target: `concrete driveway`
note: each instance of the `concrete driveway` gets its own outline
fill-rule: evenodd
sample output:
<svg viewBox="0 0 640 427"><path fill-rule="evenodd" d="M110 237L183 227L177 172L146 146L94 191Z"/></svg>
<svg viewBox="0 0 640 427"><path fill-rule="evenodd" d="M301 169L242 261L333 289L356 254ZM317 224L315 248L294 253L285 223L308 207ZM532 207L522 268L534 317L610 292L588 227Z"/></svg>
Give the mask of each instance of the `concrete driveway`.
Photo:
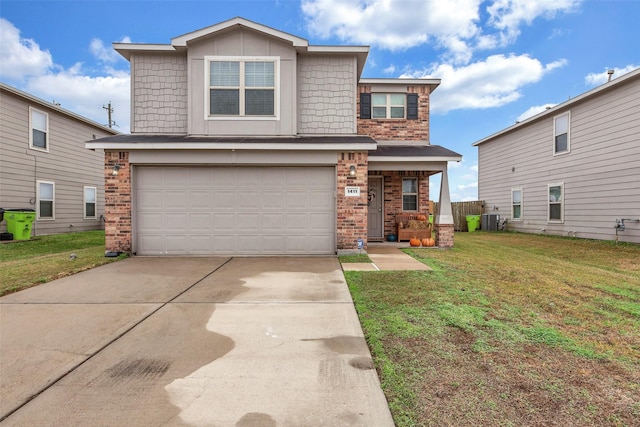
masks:
<svg viewBox="0 0 640 427"><path fill-rule="evenodd" d="M2 425L129 426L394 426L337 259L333 257L289 258L155 258L135 257L104 266L0 298L0 417Z"/></svg>

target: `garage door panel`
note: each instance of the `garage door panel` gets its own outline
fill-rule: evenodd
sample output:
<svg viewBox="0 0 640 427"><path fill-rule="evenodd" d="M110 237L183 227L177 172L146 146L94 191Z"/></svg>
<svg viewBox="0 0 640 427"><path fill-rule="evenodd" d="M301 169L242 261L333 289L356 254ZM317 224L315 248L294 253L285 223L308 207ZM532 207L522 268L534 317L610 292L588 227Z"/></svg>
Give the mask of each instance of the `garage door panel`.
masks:
<svg viewBox="0 0 640 427"><path fill-rule="evenodd" d="M188 206L189 210L200 210L211 211L213 207L213 201L210 197L210 191L200 190L202 191L188 191Z"/></svg>
<svg viewBox="0 0 640 427"><path fill-rule="evenodd" d="M183 191L175 191L165 191L164 202L164 208L168 210L175 210L184 211L187 205L188 201L188 196L183 189Z"/></svg>
<svg viewBox="0 0 640 427"><path fill-rule="evenodd" d="M212 190L211 197L212 209L217 210L224 210L233 211L237 210L236 203L237 198L235 190Z"/></svg>
<svg viewBox="0 0 640 427"><path fill-rule="evenodd" d="M242 193L238 194L237 201L237 207L243 210L259 210L261 207L261 193L258 191L252 191L242 190Z"/></svg>
<svg viewBox="0 0 640 427"><path fill-rule="evenodd" d="M208 234L211 229L211 222L212 222L210 213L192 213L188 215L188 229L190 233L199 233Z"/></svg>
<svg viewBox="0 0 640 427"><path fill-rule="evenodd" d="M137 197L139 201L140 211L155 211L163 208L163 200L164 196L161 190L144 190L137 193Z"/></svg>
<svg viewBox="0 0 640 427"><path fill-rule="evenodd" d="M260 231L261 227L261 215L258 213L241 213L237 215L237 226L239 231L249 231L255 233Z"/></svg>
<svg viewBox="0 0 640 427"><path fill-rule="evenodd" d="M212 231L216 234L228 234L233 232L236 228L236 213L216 213L213 220Z"/></svg>
<svg viewBox="0 0 640 427"><path fill-rule="evenodd" d="M335 168L329 167L144 167L137 168L134 182L137 253L143 255L184 254L326 254L335 252Z"/></svg>

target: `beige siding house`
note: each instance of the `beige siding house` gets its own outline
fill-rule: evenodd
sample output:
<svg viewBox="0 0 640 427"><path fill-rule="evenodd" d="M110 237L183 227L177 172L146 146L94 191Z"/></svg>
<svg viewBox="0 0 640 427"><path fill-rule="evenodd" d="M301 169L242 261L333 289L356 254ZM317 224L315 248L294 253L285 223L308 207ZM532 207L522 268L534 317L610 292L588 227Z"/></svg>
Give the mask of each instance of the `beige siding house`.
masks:
<svg viewBox="0 0 640 427"><path fill-rule="evenodd" d="M104 200L104 153L102 149L88 150L84 148L84 141L115 135L119 133L48 102L37 98L0 82L0 209L33 209L36 213L36 219L32 227L32 235L39 235L99 229L103 228ZM6 231L6 220L0 226L2 232Z"/></svg>
<svg viewBox="0 0 640 427"><path fill-rule="evenodd" d="M113 47L131 63L132 121L131 133L87 142L86 147L105 150L107 250L141 255L262 254L333 254L358 248L397 232L396 218L401 212L429 214L429 175L442 173L441 212L436 213L436 232L440 247L453 246L453 226L447 181L447 161L461 161L461 155L429 143L429 95L441 82L436 79L412 80L360 79L369 49L365 46L312 46L306 40L239 17L171 39L170 45L117 43Z"/></svg>
<svg viewBox="0 0 640 427"><path fill-rule="evenodd" d="M479 167L479 198L484 201L487 213L495 213L507 219L507 229L516 231L640 243L640 69L637 69L473 144L478 147Z"/></svg>

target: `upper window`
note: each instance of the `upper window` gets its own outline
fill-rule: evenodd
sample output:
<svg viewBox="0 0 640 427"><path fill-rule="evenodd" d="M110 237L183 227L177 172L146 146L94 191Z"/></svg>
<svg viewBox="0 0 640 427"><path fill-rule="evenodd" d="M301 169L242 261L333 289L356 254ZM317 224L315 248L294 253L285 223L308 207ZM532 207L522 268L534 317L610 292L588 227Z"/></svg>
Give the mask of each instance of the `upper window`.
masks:
<svg viewBox="0 0 640 427"><path fill-rule="evenodd" d="M97 218L97 187L92 187L84 186L84 219L93 219Z"/></svg>
<svg viewBox="0 0 640 427"><path fill-rule="evenodd" d="M419 98L417 93L373 93L362 92L360 95L360 119L401 119L416 120L419 118L418 113L418 102Z"/></svg>
<svg viewBox="0 0 640 427"><path fill-rule="evenodd" d="M417 178L404 178L402 181L402 205L403 211L418 211L418 185Z"/></svg>
<svg viewBox="0 0 640 427"><path fill-rule="evenodd" d="M45 113L30 107L30 127L29 144L30 148L44 151L48 151L48 115Z"/></svg>
<svg viewBox="0 0 640 427"><path fill-rule="evenodd" d="M278 59L271 57L245 58L230 57L209 57L207 62L208 66L207 80L209 108L208 117L272 117L277 116L278 102Z"/></svg>
<svg viewBox="0 0 640 427"><path fill-rule="evenodd" d="M559 154L566 153L570 151L570 113L568 112L561 115L554 117L554 154Z"/></svg>
<svg viewBox="0 0 640 427"><path fill-rule="evenodd" d="M55 184L52 182L38 181L37 192L37 219L55 219L54 212L55 214Z"/></svg>
<svg viewBox="0 0 640 427"><path fill-rule="evenodd" d="M512 204L511 214L512 220L517 221L521 221L523 217L523 188L513 188L511 191L511 206Z"/></svg>
<svg viewBox="0 0 640 427"><path fill-rule="evenodd" d="M377 93L372 95L372 118L376 119L382 118L405 119L405 104L406 98L405 94L392 93L390 94L381 94Z"/></svg>
<svg viewBox="0 0 640 427"><path fill-rule="evenodd" d="M564 222L564 183L559 183L557 184L548 184L548 198L549 202L548 209L548 222Z"/></svg>

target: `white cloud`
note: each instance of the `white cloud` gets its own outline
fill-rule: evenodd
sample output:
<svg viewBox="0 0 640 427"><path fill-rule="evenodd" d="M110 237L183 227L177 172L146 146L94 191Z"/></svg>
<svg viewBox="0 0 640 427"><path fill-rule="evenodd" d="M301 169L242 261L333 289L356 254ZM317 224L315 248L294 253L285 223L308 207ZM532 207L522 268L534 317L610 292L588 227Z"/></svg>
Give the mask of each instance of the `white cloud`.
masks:
<svg viewBox="0 0 640 427"><path fill-rule="evenodd" d="M129 104L130 94L130 81L128 72L107 69L107 75L94 77L82 74L82 64L77 64L69 69L56 73L51 73L30 78L24 90L44 99L55 99L62 107L102 124L108 124L107 113L102 107L111 102L114 113L113 118L117 125L116 129L122 132L128 132L130 124Z"/></svg>
<svg viewBox="0 0 640 427"><path fill-rule="evenodd" d="M12 79L22 79L28 76L43 74L53 66L53 61L50 53L46 50L42 50L38 44L33 40L20 37L20 31L10 22L3 18L0 18L0 60L0 76L3 80Z"/></svg>
<svg viewBox="0 0 640 427"><path fill-rule="evenodd" d="M396 68L395 65L391 64L383 70L383 73L388 74L392 74L396 72Z"/></svg>
<svg viewBox="0 0 640 427"><path fill-rule="evenodd" d="M6 83L14 85L19 89L43 99L60 103L61 107L102 124L108 124L107 112L101 107L111 102L114 109L114 118L118 126L116 129L122 132L128 132L130 125L130 79L128 71L117 70L110 66L105 67L97 76L91 76L83 70L83 63L77 63L67 69L54 63L53 57L48 51L44 50L33 40L20 38L20 31L10 22L0 17L0 34L2 38L0 45L0 75ZM107 49L99 40L95 39L90 42L90 50L106 62L112 62Z"/></svg>
<svg viewBox="0 0 640 427"><path fill-rule="evenodd" d="M471 182L473 183L466 184L462 184L457 186L457 188L459 191L463 191L469 189L477 189L478 187L478 182Z"/></svg>
<svg viewBox="0 0 640 427"><path fill-rule="evenodd" d="M479 6L482 0L460 0L438 1L410 0L358 0L346 2L342 0L303 0L302 10L306 17L309 30L313 33L324 38L335 36L345 41L369 45L374 45L391 50L402 50L430 42L455 52L466 51L467 47L464 41L471 38L478 33Z"/></svg>
<svg viewBox="0 0 640 427"><path fill-rule="evenodd" d="M100 60L106 63L114 63L120 60L123 60L124 58L110 46L105 46L104 42L99 39L95 38L90 41L90 50L93 55ZM124 37L121 43L130 43L131 39L128 37Z"/></svg>
<svg viewBox="0 0 640 427"><path fill-rule="evenodd" d="M516 121L519 122L523 121L540 113L548 109L553 107L558 104L546 104L538 106L533 106L528 109L517 118Z"/></svg>
<svg viewBox="0 0 640 427"><path fill-rule="evenodd" d="M602 84L607 83L609 76L606 69L600 73L589 73L585 78L585 84L591 86L597 86ZM627 65L626 67L620 68L612 68L614 71L612 78L613 79L617 78L640 67L640 65Z"/></svg>
<svg viewBox="0 0 640 427"><path fill-rule="evenodd" d="M402 50L428 43L443 51L442 60L456 64L467 63L473 59L474 52L484 49L493 49L499 46L503 47L515 41L519 35L521 26L530 24L538 17L551 19L561 12L569 13L575 11L582 0L495 0L489 3L478 0L354 0L346 2L342 0L303 0L302 7L310 32L323 38L337 37L346 42L377 46L389 50Z"/></svg>
<svg viewBox="0 0 640 427"><path fill-rule="evenodd" d="M504 46L515 41L520 34L520 28L523 24L530 25L536 18L541 17L548 19L552 19L559 13L569 13L575 11L581 2L581 0L496 0L486 9L489 15L487 24L500 31L497 35L500 40L500 44Z"/></svg>
<svg viewBox="0 0 640 427"><path fill-rule="evenodd" d="M492 55L484 60L475 62L465 66L458 67L448 64L441 64L425 70L406 73L400 77L418 78L429 77L442 79L442 83L433 94L431 100L431 111L435 113L444 113L457 109L482 109L502 106L516 100L521 96L520 90L523 86L537 82L546 74L554 69L566 65L566 60L560 60L544 65L538 60L525 55Z"/></svg>

